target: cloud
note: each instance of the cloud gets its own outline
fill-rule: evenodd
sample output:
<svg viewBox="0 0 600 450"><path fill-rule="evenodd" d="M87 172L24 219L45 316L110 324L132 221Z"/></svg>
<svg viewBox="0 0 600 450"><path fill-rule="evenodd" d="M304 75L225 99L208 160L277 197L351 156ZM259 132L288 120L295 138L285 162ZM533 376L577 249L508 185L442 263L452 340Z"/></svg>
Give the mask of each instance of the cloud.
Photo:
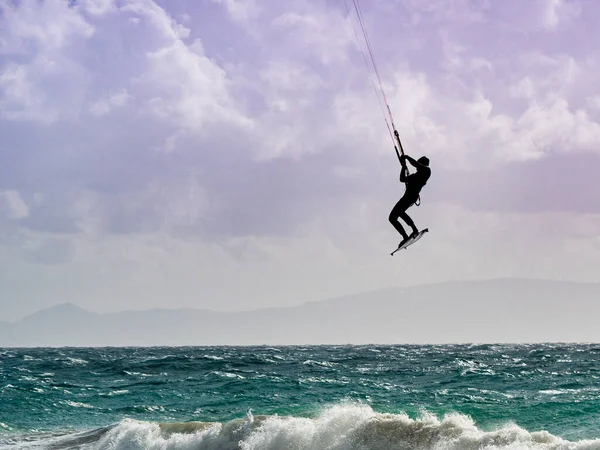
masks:
<svg viewBox="0 0 600 450"><path fill-rule="evenodd" d="M146 104L146 112L154 115L159 119L170 123L177 128L192 131L201 131L205 125L217 124L227 126L251 127L253 123L238 108L229 91L230 82L225 71L206 56L200 38L188 43L184 41L190 36L190 30L170 17L164 9L149 1L134 1L122 7L122 12L135 14L137 18L149 21L159 38L157 47L146 52L145 70L137 75L133 81L134 92L141 97Z"/></svg>
<svg viewBox="0 0 600 450"><path fill-rule="evenodd" d="M215 3L222 4L226 7L228 12L232 19L241 22L246 22L255 19L259 16L261 11L260 4L255 1L257 0L211 0Z"/></svg>
<svg viewBox="0 0 600 450"><path fill-rule="evenodd" d="M30 212L28 206L20 195L20 193L14 190L8 190L4 191L0 191L0 212L7 218L11 220L20 220L28 217Z"/></svg>
<svg viewBox="0 0 600 450"><path fill-rule="evenodd" d="M35 264L41 264L51 266L61 265L72 260L74 249L73 243L63 238L48 237L43 239L37 239L33 242L30 241L29 245L23 249L23 260L31 262Z"/></svg>
<svg viewBox="0 0 600 450"><path fill-rule="evenodd" d="M600 95L594 95L596 96L592 96L588 97L588 104L595 110L600 111Z"/></svg>
<svg viewBox="0 0 600 450"><path fill-rule="evenodd" d="M600 213L600 203L595 200L596 192L594 168L600 161L600 156L593 154L580 154L576 155L556 153L541 160L516 161L500 167L483 170L469 170L459 171L437 168L422 197L423 201L460 205L474 211L493 211L506 214L511 213L557 213L572 214L574 218L584 213L596 214Z"/></svg>
<svg viewBox="0 0 600 450"><path fill-rule="evenodd" d="M181 195L191 185L200 185L199 180L185 181L190 162L165 159L163 169L177 173L172 180L156 176L152 162L157 150L178 151L193 158L199 147L210 145L213 134L217 137L234 129L252 127L252 120L247 117L230 93L231 83L225 70L206 56L200 39L188 39L191 31L175 21L166 11L150 1L127 1L120 9L112 2L81 2L70 8L58 1L26 2L10 10L5 19L10 21L0 67L0 107L3 114L16 123L11 126L4 122L3 181L16 183L21 191L42 190L46 192L44 202L24 223L25 227L73 233L80 229L79 223L114 232L158 227L187 222L197 202L206 203L206 198L183 204ZM69 209L87 195L97 199L89 221L69 214ZM26 133L21 123L31 120L44 123L46 128L31 127ZM127 203L138 197L137 216L127 212ZM117 27L125 37L123 41L114 38ZM49 74L53 69L57 82ZM39 66L50 60L50 66Z"/></svg>
<svg viewBox="0 0 600 450"><path fill-rule="evenodd" d="M96 100L90 107L90 113L95 116L100 117L109 114L112 109L122 107L126 105L128 101L130 101L132 97L128 93L126 89L122 89L117 92L110 94L103 98Z"/></svg>
<svg viewBox="0 0 600 450"><path fill-rule="evenodd" d="M578 16L581 12L581 7L577 1L553 0L545 0L545 6L542 13L542 24L544 28L550 31L557 30L560 25L569 22Z"/></svg>
<svg viewBox="0 0 600 450"><path fill-rule="evenodd" d="M200 232L203 219L207 221L211 206L206 193L193 177L189 177L185 180L168 183L163 180L153 182L143 190L125 195L101 195L88 191L81 193L69 209L69 214L79 230L94 235L101 235L102 233L125 234L164 232L179 235L191 232L195 234Z"/></svg>
<svg viewBox="0 0 600 450"><path fill-rule="evenodd" d="M251 123L236 108L228 90L226 74L220 67L205 57L201 41L184 42L189 36L190 30L178 23L152 1L130 0L118 10L113 3L104 1L84 2L79 6L69 7L68 1L52 0L42 3L27 1L17 8L8 8L4 20L9 24L2 53L9 56L26 53L28 63L23 63L7 60L0 74L0 108L6 118L40 120L48 123L65 118L75 119L87 97L92 95L92 81L101 86L116 76L100 78L99 67L83 57L83 51L94 51L94 47L100 43L116 45L115 41L107 41L111 27L108 17L124 24L122 30L132 38L132 45L141 38L148 40L148 46L143 54L136 53L133 61L139 61L138 65L115 66L117 71L129 78L109 87L109 98L92 100L91 113L100 116L105 115L108 108L123 105L130 94L147 103L147 111L163 119L172 118L180 127L199 129L205 122L229 120L244 125ZM117 63L124 52L121 48L112 54L104 49L98 56L105 59L104 64ZM124 17L137 19L145 22L137 26L125 26ZM127 47L125 53L135 50ZM107 15L119 12L119 16Z"/></svg>
<svg viewBox="0 0 600 450"><path fill-rule="evenodd" d="M117 5L115 0L78 0L77 3L78 6L84 9L85 13L97 16L106 14L110 12L117 12Z"/></svg>
<svg viewBox="0 0 600 450"><path fill-rule="evenodd" d="M32 55L37 56L45 53L50 54L55 51L59 51L69 46L71 38L88 38L93 35L94 29L81 14L79 9L71 6L69 2L58 1L54 0L43 2L38 2L34 0L25 0L17 4L3 0L0 4L2 8L4 28L2 54L7 55ZM85 2L86 6L94 2Z"/></svg>
<svg viewBox="0 0 600 450"><path fill-rule="evenodd" d="M319 56L320 62L325 65L346 61L347 49L353 47L353 34L350 24L341 14L330 11L325 11L320 8L315 8L315 4L311 4L306 11L296 12L285 12L273 20L272 28L284 42L294 41L296 52L305 57L315 55Z"/></svg>
<svg viewBox="0 0 600 450"><path fill-rule="evenodd" d="M169 307L190 307L222 310L251 309L262 306L282 306L385 287L443 280L504 276L589 280L595 280L600 217L597 213L580 216L556 212L531 214L486 212L474 212L467 208L426 202L411 213L420 226L430 226L431 232L410 250L390 258L389 253L397 243L394 231L387 222L385 198L380 200L356 201L306 221L296 233L283 236L242 236L213 243L194 239L181 239L162 233L138 233L134 235L88 236L78 239L70 249L50 248L56 241L35 240L25 259L8 250L4 255L15 263L0 272L0 284L4 292L14 292L12 305L1 310L4 317L14 317L34 309L33 305L51 305L56 298L100 311L163 307L167 298ZM27 279L45 280L49 275L36 262L34 250L46 253L46 264L53 263L52 284L43 283L46 288L24 291L11 289ZM69 261L59 259L68 250ZM82 296L80 286L86 286L86 295Z"/></svg>
<svg viewBox="0 0 600 450"><path fill-rule="evenodd" d="M2 2L0 45L0 250L3 256L2 292L31 292L28 279L40 280L36 302L53 296L77 301L83 284L94 300L110 306L160 304L162 299L219 307L254 306L313 299L392 284L460 277L528 273L580 276L575 266L590 276L582 261L593 262L597 212L593 168L598 165L600 136L597 92L597 51L593 45L579 45L584 22L597 18L597 9L581 2L579 15L568 13L560 3L507 1L502 3L458 1L362 2L364 16L386 94L407 154L430 156L433 175L422 194L422 206L410 210L419 226L429 226L432 232L408 258L390 260L387 253L398 237L387 221L389 211L403 191L396 156L345 7L335 2L271 1L155 2L148 0L100 1ZM542 25L544 8L552 6L559 22L548 29Z"/></svg>
<svg viewBox="0 0 600 450"><path fill-rule="evenodd" d="M437 23L470 24L477 22L484 22L491 8L490 2L486 1L473 3L467 0L410 0L406 3L406 7L411 15L411 22L414 24L423 21Z"/></svg>
<svg viewBox="0 0 600 450"><path fill-rule="evenodd" d="M84 96L84 91L89 81L81 65L65 55L66 51L74 48L73 41L89 40L94 35L94 29L76 9L70 7L68 2L54 0L40 3L33 0L25 0L16 7L7 2L2 2L0 6L3 12L3 43L0 54L3 58L0 62L0 114L3 118L11 120L32 120L50 123L61 118L73 117L81 106Z"/></svg>
<svg viewBox="0 0 600 450"><path fill-rule="evenodd" d="M156 50L148 55L149 70L138 79L136 84L154 95L148 99L147 107L149 111L160 119L174 122L177 126L193 130L199 130L206 124L217 123L244 126L251 126L252 122L242 114L236 111L233 101L228 92L225 73L206 58L194 52L201 50L197 46L192 49L177 39L173 44Z"/></svg>

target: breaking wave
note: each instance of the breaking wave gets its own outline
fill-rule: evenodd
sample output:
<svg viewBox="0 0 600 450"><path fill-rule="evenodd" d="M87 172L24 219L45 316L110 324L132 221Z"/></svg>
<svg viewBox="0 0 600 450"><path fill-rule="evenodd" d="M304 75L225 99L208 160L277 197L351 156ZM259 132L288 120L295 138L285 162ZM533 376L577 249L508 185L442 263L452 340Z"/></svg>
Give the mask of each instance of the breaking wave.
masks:
<svg viewBox="0 0 600 450"><path fill-rule="evenodd" d="M15 439L11 442L5 442L0 448L72 449L151 450L280 450L284 449L303 450L325 449L330 450L516 450L600 450L600 439L592 440L569 441L544 431L529 431L514 424L506 424L494 430L482 430L467 416L460 414L450 414L440 417L426 413L415 419L403 414L384 414L375 412L370 406L358 404L339 404L323 410L313 418L281 416L253 416L251 410L245 418L224 422L197 422L163 423L149 422L127 419L111 426L76 434L40 437L36 440Z"/></svg>

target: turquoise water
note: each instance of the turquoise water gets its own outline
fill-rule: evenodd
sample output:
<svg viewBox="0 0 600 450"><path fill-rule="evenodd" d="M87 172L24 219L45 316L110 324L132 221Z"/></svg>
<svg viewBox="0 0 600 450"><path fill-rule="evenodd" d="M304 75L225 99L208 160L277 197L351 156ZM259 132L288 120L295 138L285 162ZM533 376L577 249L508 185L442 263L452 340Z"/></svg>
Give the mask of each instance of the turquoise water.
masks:
<svg viewBox="0 0 600 450"><path fill-rule="evenodd" d="M281 448L376 449L477 448L600 449L600 345L545 345L226 347L0 349L0 448L120 448L269 449Z"/></svg>

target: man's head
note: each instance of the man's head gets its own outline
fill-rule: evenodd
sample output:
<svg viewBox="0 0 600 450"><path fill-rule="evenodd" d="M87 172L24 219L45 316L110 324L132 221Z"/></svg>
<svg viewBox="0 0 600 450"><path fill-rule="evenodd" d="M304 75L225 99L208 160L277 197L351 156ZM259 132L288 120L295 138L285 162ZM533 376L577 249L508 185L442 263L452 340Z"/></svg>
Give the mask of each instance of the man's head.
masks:
<svg viewBox="0 0 600 450"><path fill-rule="evenodd" d="M421 156L417 161L421 164L427 166L429 166L429 159L425 156Z"/></svg>

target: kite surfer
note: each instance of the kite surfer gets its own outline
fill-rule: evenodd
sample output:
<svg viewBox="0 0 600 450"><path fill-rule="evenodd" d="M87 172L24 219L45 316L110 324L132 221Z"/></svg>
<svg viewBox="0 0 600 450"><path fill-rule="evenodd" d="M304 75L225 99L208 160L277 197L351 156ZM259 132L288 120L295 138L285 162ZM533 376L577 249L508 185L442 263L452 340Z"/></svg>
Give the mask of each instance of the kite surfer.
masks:
<svg viewBox="0 0 600 450"><path fill-rule="evenodd" d="M401 168L400 177L400 182L405 183L406 187L405 193L402 197L395 205L391 211L389 217L390 222L402 237L399 247L411 238L416 237L419 232L413 221L406 212L407 209L419 201L421 190L426 184L431 175L431 170L429 167L429 159L424 155L417 160L403 153L400 157ZM400 218L412 228L412 236L408 235L399 221ZM409 173L406 161L416 168L416 172L412 174Z"/></svg>

